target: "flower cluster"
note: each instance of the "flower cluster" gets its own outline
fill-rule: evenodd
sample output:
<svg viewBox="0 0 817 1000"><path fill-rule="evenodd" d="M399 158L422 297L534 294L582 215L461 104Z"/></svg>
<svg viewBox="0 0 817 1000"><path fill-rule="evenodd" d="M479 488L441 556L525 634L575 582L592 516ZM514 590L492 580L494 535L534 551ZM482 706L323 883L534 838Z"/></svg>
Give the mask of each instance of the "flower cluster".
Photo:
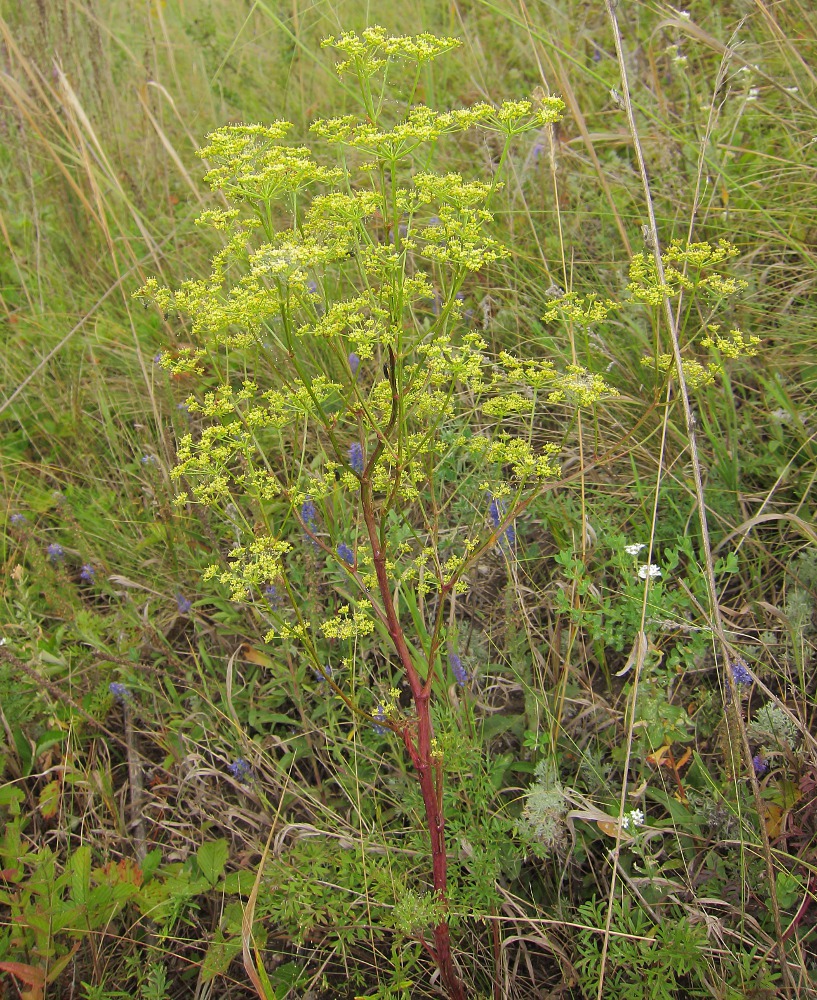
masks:
<svg viewBox="0 0 817 1000"><path fill-rule="evenodd" d="M329 639L351 639L371 634L374 630L376 624L368 614L364 606L358 606L352 612L347 604L338 609L337 615L322 622L320 628L324 636Z"/></svg>
<svg viewBox="0 0 817 1000"><path fill-rule="evenodd" d="M498 529L506 516L506 505L502 499L489 494L488 515L491 523L494 529ZM512 550L516 541L516 534L513 524L509 524L501 534L499 540L501 545L505 545Z"/></svg>
<svg viewBox="0 0 817 1000"><path fill-rule="evenodd" d="M752 676L743 660L736 660L732 665L732 676L733 680L736 685L747 685L752 683Z"/></svg>
<svg viewBox="0 0 817 1000"><path fill-rule="evenodd" d="M633 809L623 815L621 821L621 826L622 830L626 831L630 829L630 827L637 827L643 825L644 821L644 812L640 809Z"/></svg>
<svg viewBox="0 0 817 1000"><path fill-rule="evenodd" d="M468 681L469 677L468 673L459 655L452 652L449 656L449 662L455 681L459 686L464 687Z"/></svg>
<svg viewBox="0 0 817 1000"><path fill-rule="evenodd" d="M665 297L675 297L686 291L693 291L720 297L733 295L747 287L746 281L724 275L715 269L740 252L735 246L724 240L720 240L717 248L708 243L683 243L676 239L662 252L661 257L664 268L664 283L660 283L654 257L647 251L636 254L630 263L628 290L634 299L653 306L661 305Z"/></svg>
<svg viewBox="0 0 817 1000"><path fill-rule="evenodd" d="M189 613L192 607L192 600L183 595L181 592L177 592L175 596L178 610L180 614L184 615Z"/></svg>
<svg viewBox="0 0 817 1000"><path fill-rule="evenodd" d="M252 767L246 759L239 757L231 763L227 765L227 771L242 784L247 783L252 774Z"/></svg>
<svg viewBox="0 0 817 1000"><path fill-rule="evenodd" d="M350 446L348 452L348 460L350 468L358 475L362 475L364 470L364 459L362 445L358 442L353 442Z"/></svg>
<svg viewBox="0 0 817 1000"><path fill-rule="evenodd" d="M123 705L127 705L132 699L131 693L127 686L119 682L112 682L109 686L110 693L116 702Z"/></svg>
<svg viewBox="0 0 817 1000"><path fill-rule="evenodd" d="M659 579L662 575L662 570L657 564L643 564L638 567L638 576L640 580L655 579Z"/></svg>
<svg viewBox="0 0 817 1000"><path fill-rule="evenodd" d="M346 57L335 65L339 76L350 69L360 78L369 77L385 66L390 59L399 58L423 64L459 46L461 42L454 38L438 37L426 32L413 36L389 36L381 26L375 25L367 28L359 35L353 31L345 32L338 37L331 36L323 40L322 47L333 47Z"/></svg>
<svg viewBox="0 0 817 1000"><path fill-rule="evenodd" d="M355 556L353 551L349 546L342 542L338 544L337 549L338 556L346 563L351 566L354 566L355 560Z"/></svg>
<svg viewBox="0 0 817 1000"><path fill-rule="evenodd" d="M390 688L388 694L388 698L378 704L376 709L372 716L373 722L372 727L375 732L382 735L389 731L388 723L393 722L398 718L399 714L398 700L400 695L399 689L395 688Z"/></svg>

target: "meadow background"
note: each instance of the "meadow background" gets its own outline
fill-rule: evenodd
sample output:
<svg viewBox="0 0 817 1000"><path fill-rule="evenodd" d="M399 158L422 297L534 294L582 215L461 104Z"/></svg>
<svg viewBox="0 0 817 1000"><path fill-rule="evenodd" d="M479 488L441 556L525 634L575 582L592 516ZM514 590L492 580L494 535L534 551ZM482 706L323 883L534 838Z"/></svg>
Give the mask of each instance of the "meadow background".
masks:
<svg viewBox="0 0 817 1000"><path fill-rule="evenodd" d="M184 323L131 298L151 274L170 285L206 272L217 244L193 223L215 201L194 151L225 122L290 120L304 139L311 120L352 111L321 38L378 22L394 33L426 30L462 38L463 46L435 65L422 98L440 108L529 97L538 86L566 101L564 121L515 147L493 232L513 253L464 286L466 315L492 347L600 371L618 392L580 420L556 409L543 435L560 443L563 477L517 520L515 554L498 545L482 558L459 605L458 632L466 683L448 676L438 712L452 733L447 801L455 957L472 997L755 998L814 995L817 979L815 682L817 274L817 51L814 11L804 2L620 3L617 14L661 240L729 240L740 249L729 270L748 284L718 318L762 339L758 356L728 365L724 379L692 396L720 612L743 669L730 695L714 636L683 408L648 381L640 358L653 350L649 314L626 308L589 336L541 321L556 286L625 301L629 259L645 248L646 202L618 92L622 81L605 6L601 2L371 2L4 0L0 5L0 559L0 996L54 997L435 996L440 988L421 941L428 864L418 796L396 741L354 717L285 644L264 644L264 611L200 575L232 543L236 527L205 509L173 507L175 444L197 421L182 405L196 386L156 365L156 355L190 343ZM306 544L292 562L304 599L330 610L344 593ZM497 150L447 145L444 168L490 179ZM374 638L355 652L373 690L387 691L394 681ZM642 617L644 583L625 547L650 541L660 570ZM631 820L616 829L623 794ZM744 720L752 760L736 736ZM242 926L256 944L242 955Z"/></svg>

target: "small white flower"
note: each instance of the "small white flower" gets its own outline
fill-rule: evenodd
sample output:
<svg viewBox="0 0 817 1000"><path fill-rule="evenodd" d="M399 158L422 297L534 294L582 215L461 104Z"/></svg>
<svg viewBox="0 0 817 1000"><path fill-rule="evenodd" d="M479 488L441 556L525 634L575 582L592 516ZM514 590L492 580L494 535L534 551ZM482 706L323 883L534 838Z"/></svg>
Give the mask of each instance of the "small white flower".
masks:
<svg viewBox="0 0 817 1000"><path fill-rule="evenodd" d="M749 89L746 99L747 102L756 101L760 93L759 87L753 87Z"/></svg>
<svg viewBox="0 0 817 1000"><path fill-rule="evenodd" d="M621 821L621 829L626 832L631 827L637 827L643 824L644 820L644 814L642 810L638 809L634 809L623 815Z"/></svg>
<svg viewBox="0 0 817 1000"><path fill-rule="evenodd" d="M644 543L634 543L626 546L624 550L626 554L632 556L636 556L646 547Z"/></svg>
<svg viewBox="0 0 817 1000"><path fill-rule="evenodd" d="M791 86L793 87L785 87L784 89L787 93L792 94L796 94L799 92L799 88L795 86Z"/></svg>
<svg viewBox="0 0 817 1000"><path fill-rule="evenodd" d="M662 572L659 566L655 564L644 564L638 567L638 575L640 579L645 580L649 577L651 579L661 578Z"/></svg>

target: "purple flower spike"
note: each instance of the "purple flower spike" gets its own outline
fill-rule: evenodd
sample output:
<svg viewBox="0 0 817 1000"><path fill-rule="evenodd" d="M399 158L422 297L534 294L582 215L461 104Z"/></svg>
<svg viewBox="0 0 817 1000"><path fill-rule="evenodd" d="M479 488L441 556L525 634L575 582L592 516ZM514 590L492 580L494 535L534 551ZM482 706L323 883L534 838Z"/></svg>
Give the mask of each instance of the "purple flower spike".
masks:
<svg viewBox="0 0 817 1000"><path fill-rule="evenodd" d="M337 548L337 552L341 559L351 566L353 566L355 561L354 553L350 547L344 543L340 543Z"/></svg>
<svg viewBox="0 0 817 1000"><path fill-rule="evenodd" d="M347 359L352 375L356 378L361 360L360 358L355 352L350 352Z"/></svg>
<svg viewBox="0 0 817 1000"><path fill-rule="evenodd" d="M92 564L85 564L81 567L80 580L87 583L94 583L96 571Z"/></svg>
<svg viewBox="0 0 817 1000"><path fill-rule="evenodd" d="M460 656L452 652L449 656L449 661L456 683L460 686L464 686L468 680L468 673L462 662Z"/></svg>
<svg viewBox="0 0 817 1000"><path fill-rule="evenodd" d="M183 615L189 613L192 607L192 600L184 596L181 592L177 592L175 596L179 613Z"/></svg>
<svg viewBox="0 0 817 1000"><path fill-rule="evenodd" d="M758 753L752 758L752 762L755 773L758 777L762 775L768 770L768 763L761 753Z"/></svg>
<svg viewBox="0 0 817 1000"><path fill-rule="evenodd" d="M353 442L350 446L348 452L348 457L349 465L356 474L362 475L364 470L364 459L362 447L359 442Z"/></svg>
<svg viewBox="0 0 817 1000"><path fill-rule="evenodd" d="M13 525L21 525L26 523L27 519L25 515L21 513L13 513L10 517L10 523Z"/></svg>
<svg viewBox="0 0 817 1000"><path fill-rule="evenodd" d="M119 704L127 704L131 699L131 694L128 688L124 684L117 682L112 682L109 686L110 693Z"/></svg>
<svg viewBox="0 0 817 1000"><path fill-rule="evenodd" d="M506 513L506 508L504 502L491 496L488 507L488 515L491 523L494 528L498 528ZM513 548L516 542L516 535L514 525L509 525L502 534L499 539L499 543L501 547Z"/></svg>
<svg viewBox="0 0 817 1000"><path fill-rule="evenodd" d="M301 518L305 525L310 531L315 532L317 528L317 513L315 505L311 499L308 499L302 504L300 512Z"/></svg>
<svg viewBox="0 0 817 1000"><path fill-rule="evenodd" d="M63 547L58 543L50 543L47 548L48 559L55 565L65 559L65 553Z"/></svg>
<svg viewBox="0 0 817 1000"><path fill-rule="evenodd" d="M752 683L752 677L743 660L736 660L732 666L732 677L736 685L747 685Z"/></svg>
<svg viewBox="0 0 817 1000"><path fill-rule="evenodd" d="M312 668L312 672L316 680L322 684L333 677L333 673L331 665L329 663L322 665L320 669Z"/></svg>
<svg viewBox="0 0 817 1000"><path fill-rule="evenodd" d="M382 725L377 724L377 722L386 722L387 718L384 707L381 703L377 709L373 717L373 718L378 721L372 724L372 729L379 735L384 735L389 731L387 727Z"/></svg>
<svg viewBox="0 0 817 1000"><path fill-rule="evenodd" d="M242 784L247 782L252 772L252 768L248 761L240 757L227 766L228 772Z"/></svg>

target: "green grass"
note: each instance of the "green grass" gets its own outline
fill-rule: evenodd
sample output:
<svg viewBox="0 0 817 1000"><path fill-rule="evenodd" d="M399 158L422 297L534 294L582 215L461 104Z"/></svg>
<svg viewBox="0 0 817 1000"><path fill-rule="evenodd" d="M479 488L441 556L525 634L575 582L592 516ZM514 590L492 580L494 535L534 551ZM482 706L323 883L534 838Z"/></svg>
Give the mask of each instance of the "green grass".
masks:
<svg viewBox="0 0 817 1000"><path fill-rule="evenodd" d="M0 3L3 61L0 83L0 558L0 970L34 997L258 996L248 968L267 968L275 995L416 997L440 994L419 930L432 922L422 803L399 745L350 713L291 647L262 642L268 626L257 603L236 604L201 572L230 548L236 528L206 508L174 508L170 474L179 437L202 422L178 406L199 385L167 374L153 357L191 342L183 319L146 309L130 295L151 274L170 285L206 272L215 245L192 221L215 202L194 149L225 122L291 120L302 137L310 120L358 110L319 40L346 27L453 33L465 42L423 79L420 98L443 107L528 96L537 85L565 99L568 113L552 135L523 140L512 156L495 227L514 255L465 284L466 302L490 347L602 371L619 393L578 422L555 407L535 435L562 443L563 479L517 519L518 560L487 552L453 611L452 631L473 679L466 689L441 685L435 724L444 733L453 948L470 996L531 997L565 985L570 996L640 998L809 996L817 984L813 917L817 836L814 667L817 530L813 524L817 227L814 221L817 39L808 5L690 4L688 19L657 3L619 5L626 66L661 239L730 240L741 250L731 270L749 283L715 320L762 338L759 356L730 365L722 383L692 396L718 598L727 637L757 678L726 708L683 407L662 397L641 362L657 336L647 312L628 307L590 336L543 322L551 285L623 300L630 257L643 249L647 208L625 115L611 95L623 86L603 5L314 3L92 2ZM400 676L379 635L355 648L343 677L349 688L382 699ZM345 581L302 545L290 570L307 604L328 612L345 597ZM444 168L488 178L500 150L467 140L444 147ZM457 466L439 470L445 494L468 523L481 523L478 492ZM623 545L651 538L664 575L648 596ZM611 825L622 799L647 820L615 855ZM740 744L738 710L768 767L754 792ZM399 604L407 624L431 613L406 586ZM240 950L245 910L259 951ZM712 320L703 307L689 319L688 336ZM633 670L641 627L647 635L641 672ZM253 767L245 781L228 770L238 757ZM110 695L112 681L131 691L124 706Z"/></svg>

